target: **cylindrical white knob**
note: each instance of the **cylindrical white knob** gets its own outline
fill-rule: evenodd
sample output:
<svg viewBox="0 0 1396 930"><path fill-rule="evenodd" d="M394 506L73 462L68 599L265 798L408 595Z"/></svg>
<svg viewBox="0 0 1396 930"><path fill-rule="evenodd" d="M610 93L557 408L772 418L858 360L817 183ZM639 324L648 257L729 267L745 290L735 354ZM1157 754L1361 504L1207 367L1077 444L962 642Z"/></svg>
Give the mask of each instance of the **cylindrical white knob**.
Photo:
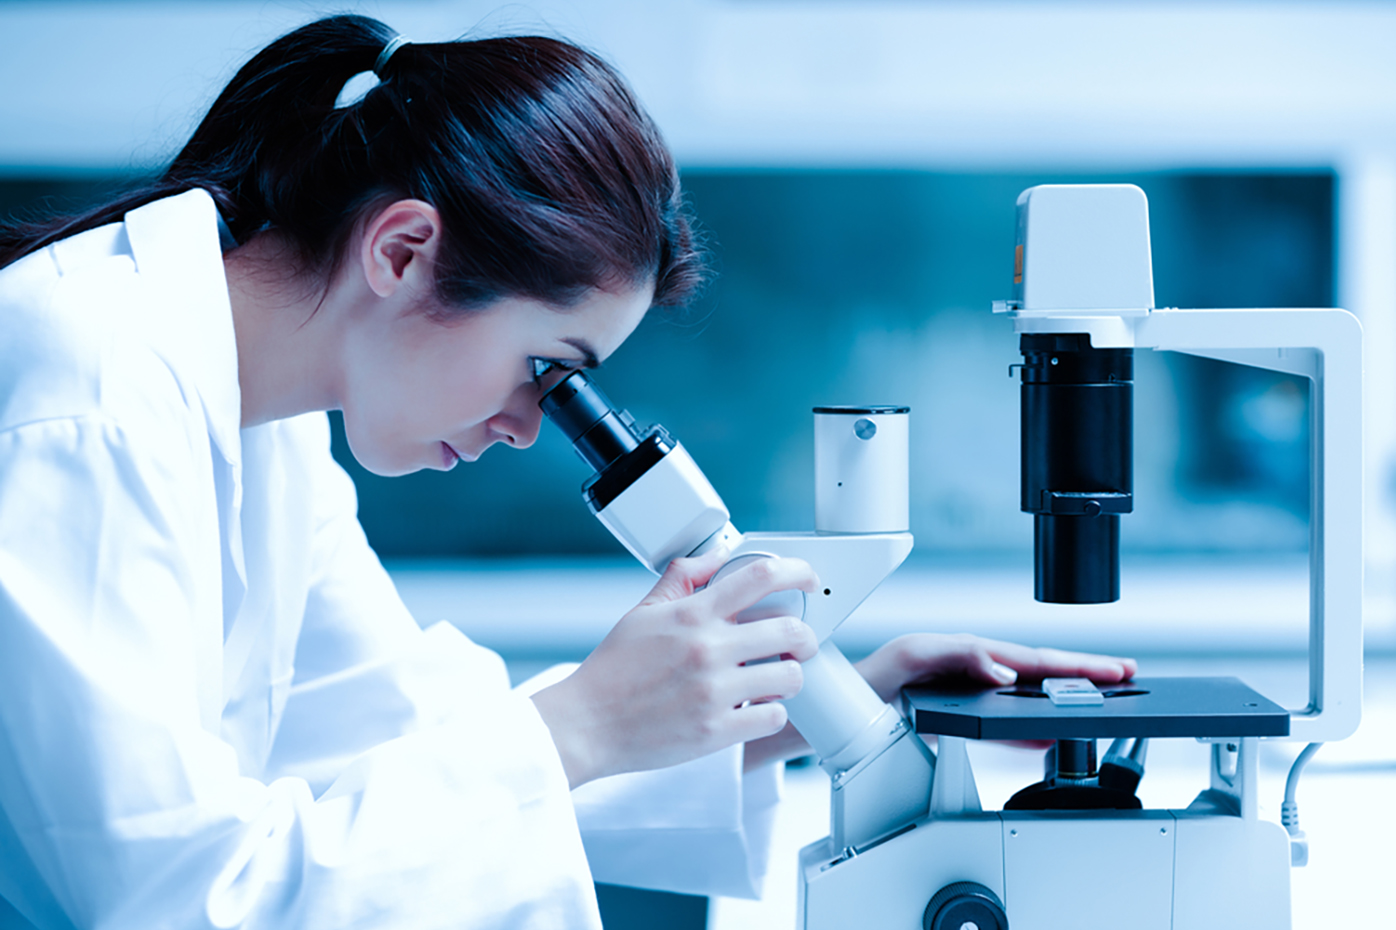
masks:
<svg viewBox="0 0 1396 930"><path fill-rule="evenodd" d="M815 407L815 525L818 532L845 533L906 532L909 528L909 504L908 481L909 407L887 406L857 407Z"/></svg>

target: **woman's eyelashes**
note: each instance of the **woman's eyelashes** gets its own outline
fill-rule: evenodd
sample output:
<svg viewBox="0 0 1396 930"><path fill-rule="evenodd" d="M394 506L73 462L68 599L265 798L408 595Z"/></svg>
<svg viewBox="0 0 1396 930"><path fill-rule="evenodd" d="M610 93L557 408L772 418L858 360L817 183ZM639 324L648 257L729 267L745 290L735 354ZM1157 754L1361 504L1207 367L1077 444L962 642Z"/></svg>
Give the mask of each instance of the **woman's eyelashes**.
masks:
<svg viewBox="0 0 1396 930"><path fill-rule="evenodd" d="M530 362L533 382L541 388L545 379L550 375L556 372L569 372L575 369L575 365L561 360L531 357Z"/></svg>

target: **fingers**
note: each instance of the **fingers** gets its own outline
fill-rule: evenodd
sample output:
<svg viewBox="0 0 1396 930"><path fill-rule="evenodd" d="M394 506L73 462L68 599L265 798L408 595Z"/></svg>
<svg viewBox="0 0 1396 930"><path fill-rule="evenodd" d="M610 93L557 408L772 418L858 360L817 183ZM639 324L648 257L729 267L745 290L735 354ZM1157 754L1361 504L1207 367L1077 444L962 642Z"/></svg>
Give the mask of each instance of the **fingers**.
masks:
<svg viewBox="0 0 1396 930"><path fill-rule="evenodd" d="M1014 683L1018 677L1018 671L997 661L983 640L971 635L961 634L943 637L941 642L927 642L919 649L914 649L911 653L914 662L919 668L913 666L913 671L919 671L922 677L928 674L955 675L964 675L994 684L1005 685Z"/></svg>
<svg viewBox="0 0 1396 930"><path fill-rule="evenodd" d="M1098 683L1113 683L1129 679L1137 672L1138 666L1135 659L1066 651L1050 648L1036 648L984 639L981 643L994 659L1018 671L1024 678L1039 679L1050 677L1086 677Z"/></svg>
<svg viewBox="0 0 1396 930"><path fill-rule="evenodd" d="M674 559L666 568L660 579L641 602L641 606L675 601L692 594L708 581L711 577L727 560L728 554L725 548L720 547L699 557Z"/></svg>
<svg viewBox="0 0 1396 930"><path fill-rule="evenodd" d="M789 720L785 706L779 703L754 703L735 709L732 714L733 733L738 737L731 742L746 742L772 735L781 731Z"/></svg>
<svg viewBox="0 0 1396 930"><path fill-rule="evenodd" d="M733 680L733 694L732 707L751 702L762 702L787 699L798 694L803 684L803 671L799 662L790 659L747 666L737 670Z"/></svg>
<svg viewBox="0 0 1396 930"><path fill-rule="evenodd" d="M708 596L713 612L724 617L731 617L775 592L796 589L811 593L817 589L818 579L811 567L801 559L787 558L760 558L726 576L704 591L701 596Z"/></svg>
<svg viewBox="0 0 1396 930"><path fill-rule="evenodd" d="M962 675L993 685L1010 685L1019 678L1037 680L1047 677L1086 677L1098 683L1112 683L1128 679L1137 672L1137 662L1131 659L1026 646L982 638L972 635L912 634L894 639L858 665L859 670L882 698L887 701L904 685L948 675Z"/></svg>
<svg viewBox="0 0 1396 930"><path fill-rule="evenodd" d="M748 662L772 656L788 655L801 662L811 659L819 648L818 639L813 630L805 622L793 617L778 617L743 624L733 629L731 637L732 658L737 662Z"/></svg>
<svg viewBox="0 0 1396 930"><path fill-rule="evenodd" d="M781 660L733 669L721 678L714 689L690 707L693 719L707 719L700 729L701 739L706 745L704 752L711 752L728 745L759 739L780 732L788 723L788 711L779 701L797 695L803 683L803 672L799 661Z"/></svg>
<svg viewBox="0 0 1396 930"><path fill-rule="evenodd" d="M897 638L869 657L866 668L860 669L874 689L885 700L890 700L905 685L945 676L965 676L997 685L1011 684L1017 677L1016 672L997 663L976 637L966 635L912 634Z"/></svg>

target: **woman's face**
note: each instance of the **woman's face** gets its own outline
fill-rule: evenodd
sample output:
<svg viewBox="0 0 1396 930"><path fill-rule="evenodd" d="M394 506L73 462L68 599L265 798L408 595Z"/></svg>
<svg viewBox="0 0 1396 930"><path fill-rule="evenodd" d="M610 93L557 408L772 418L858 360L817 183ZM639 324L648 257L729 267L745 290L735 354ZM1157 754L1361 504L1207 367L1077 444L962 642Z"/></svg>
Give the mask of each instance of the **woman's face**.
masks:
<svg viewBox="0 0 1396 930"><path fill-rule="evenodd" d="M596 291L575 307L561 312L531 299L509 298L444 324L421 312L407 312L359 329L346 345L345 381L341 401L347 438L356 460L371 472L389 477L423 469L450 470L458 460L473 461L497 441L522 449L535 442L540 426L539 398L570 371L595 365L610 355L638 325L650 303L653 288L645 287L616 292Z"/></svg>

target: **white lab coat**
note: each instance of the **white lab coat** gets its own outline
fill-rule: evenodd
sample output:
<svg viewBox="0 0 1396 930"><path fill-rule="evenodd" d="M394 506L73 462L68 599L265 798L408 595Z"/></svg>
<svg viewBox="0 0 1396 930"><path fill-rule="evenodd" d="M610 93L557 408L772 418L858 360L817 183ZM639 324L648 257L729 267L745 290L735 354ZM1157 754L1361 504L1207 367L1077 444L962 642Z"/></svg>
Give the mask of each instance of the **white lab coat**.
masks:
<svg viewBox="0 0 1396 930"><path fill-rule="evenodd" d="M754 894L759 887L779 777L772 769L743 779L737 749L667 771L603 780L571 795L548 731L527 696L510 690L502 660L443 623L422 631L407 612L357 525L353 484L329 456L326 418L313 414L242 430L234 337L211 198L197 190L134 210L125 220L66 239L0 271L0 895L41 928L356 927L597 927L592 878L700 893Z"/></svg>

